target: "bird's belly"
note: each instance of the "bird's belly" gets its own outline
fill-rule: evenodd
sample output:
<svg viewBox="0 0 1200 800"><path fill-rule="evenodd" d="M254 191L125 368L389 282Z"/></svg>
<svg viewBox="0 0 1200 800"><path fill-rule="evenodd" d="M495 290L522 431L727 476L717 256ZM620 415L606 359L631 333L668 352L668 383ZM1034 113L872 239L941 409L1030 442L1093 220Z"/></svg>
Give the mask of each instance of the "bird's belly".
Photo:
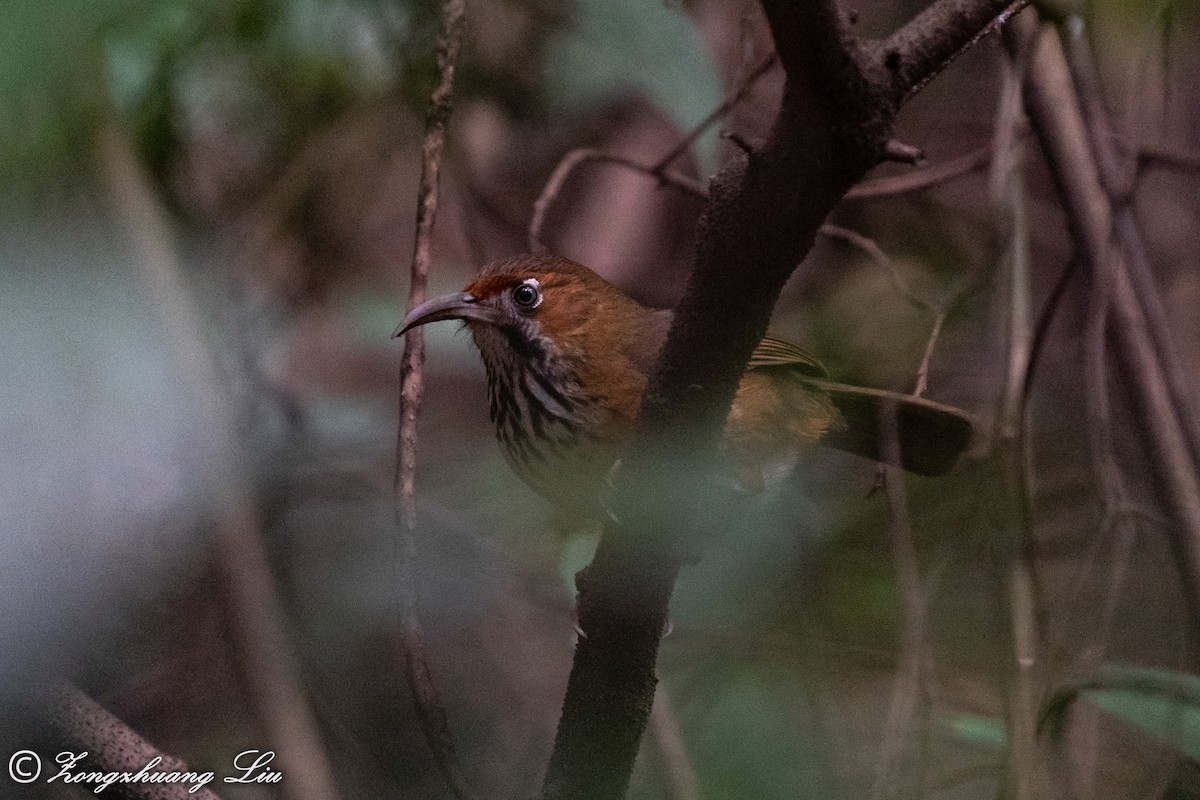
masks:
<svg viewBox="0 0 1200 800"><path fill-rule="evenodd" d="M552 502L589 516L599 516L602 512L602 503L607 477L616 459L616 448L610 444L587 437L566 434L555 438L543 438L533 445L529 440L517 441L497 431L503 454L513 471L536 492Z"/></svg>

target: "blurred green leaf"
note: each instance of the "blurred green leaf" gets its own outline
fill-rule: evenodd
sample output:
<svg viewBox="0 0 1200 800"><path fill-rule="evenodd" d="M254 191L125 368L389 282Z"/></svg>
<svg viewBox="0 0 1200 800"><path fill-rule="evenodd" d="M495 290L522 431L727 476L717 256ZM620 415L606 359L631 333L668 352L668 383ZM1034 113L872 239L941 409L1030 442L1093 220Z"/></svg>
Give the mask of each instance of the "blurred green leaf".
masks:
<svg viewBox="0 0 1200 800"><path fill-rule="evenodd" d="M1119 664L1107 664L1102 667L1098 679L1087 684L1068 687L1055 693L1044 706L1041 723L1056 734L1064 723L1067 711L1074 700L1082 698L1108 713L1173 747L1193 760L1200 761L1200 677L1177 671Z"/></svg>
<svg viewBox="0 0 1200 800"><path fill-rule="evenodd" d="M1007 744L1007 733L1003 722L995 718L962 712L949 712L942 718L942 725L952 739L990 751L1001 751Z"/></svg>
<svg viewBox="0 0 1200 800"><path fill-rule="evenodd" d="M550 44L548 56L547 93L551 106L571 106L595 100L596 96L630 90L641 92L670 115L684 130L692 128L723 100L722 87L701 36L685 13L660 3L637 0L577 0L575 18ZM698 143L698 153L705 170L714 166L717 136L713 130Z"/></svg>
<svg viewBox="0 0 1200 800"><path fill-rule="evenodd" d="M5 24L0 27L0 95L6 104L18 95L28 97L66 78L93 40L96 30L116 16L148 4L148 0L92 0L82 3L72 0L11 0L5 4Z"/></svg>
<svg viewBox="0 0 1200 800"><path fill-rule="evenodd" d="M1082 696L1098 707L1170 745L1194 760L1200 761L1200 677L1175 671L1120 665L1106 665L1102 672L1101 686L1083 690Z"/></svg>
<svg viewBox="0 0 1200 800"><path fill-rule="evenodd" d="M804 687L796 684L794 676L782 676L765 671L747 670L734 674L714 675L717 680L698 695L686 718L684 729L704 797L794 798L827 796L831 786L821 720L811 718Z"/></svg>
<svg viewBox="0 0 1200 800"><path fill-rule="evenodd" d="M576 590L575 575L589 565L594 555L599 538L599 533L591 531L585 531L571 536L562 544L559 554L559 574L568 595L573 595Z"/></svg>
<svg viewBox="0 0 1200 800"><path fill-rule="evenodd" d="M117 17L147 4L147 0L91 0L83 4L72 0L12 0L4 5L5 20L0 29L0 180L35 176L47 166L59 166L70 157L80 126L78 116L67 112L81 95L88 96L86 81L80 81L80 67L96 57L95 31Z"/></svg>

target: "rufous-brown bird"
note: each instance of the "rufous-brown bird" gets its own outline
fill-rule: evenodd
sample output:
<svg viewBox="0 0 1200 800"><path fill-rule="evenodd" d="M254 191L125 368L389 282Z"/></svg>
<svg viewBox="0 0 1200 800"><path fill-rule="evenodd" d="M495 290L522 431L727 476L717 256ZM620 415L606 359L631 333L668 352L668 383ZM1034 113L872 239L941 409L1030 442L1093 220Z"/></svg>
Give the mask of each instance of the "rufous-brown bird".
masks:
<svg viewBox="0 0 1200 800"><path fill-rule="evenodd" d="M471 332L486 367L491 421L507 462L528 485L554 503L592 516L599 512L605 478L617 460L639 412L640 400L671 321L671 312L646 308L585 266L548 254L513 258L486 267L459 293L431 299L412 309L394 332L397 337L417 326L441 320L462 320ZM769 336L758 345L740 381L719 448L719 465L749 494L761 491L768 477L794 461L799 453L818 442L878 460L882 451L881 407L895 403L896 434L903 468L930 476L946 472L972 440L974 418L958 409L903 395L831 382L819 360L789 342Z"/></svg>

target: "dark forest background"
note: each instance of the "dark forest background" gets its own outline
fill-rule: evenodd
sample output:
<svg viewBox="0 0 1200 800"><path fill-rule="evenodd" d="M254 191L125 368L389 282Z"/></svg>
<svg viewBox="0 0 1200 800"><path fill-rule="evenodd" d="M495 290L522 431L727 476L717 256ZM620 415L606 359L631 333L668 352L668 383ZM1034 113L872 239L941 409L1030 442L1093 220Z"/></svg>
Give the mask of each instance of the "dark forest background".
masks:
<svg viewBox="0 0 1200 800"><path fill-rule="evenodd" d="M220 775L240 750L302 747L282 788L211 787L228 798L308 797L328 779L341 797L449 797L418 723L403 668L392 493L400 344L388 338L404 309L439 7L424 0L10 0L0 35L0 720L0 757L43 740L43 681L69 679L161 749ZM1108 373L1111 431L1098 437L1084 363L1090 285L1040 148L1023 121L1001 149L1008 54L993 35L939 76L899 116L896 138L923 150L924 166L884 164L871 173L875 193L843 201L829 222L854 233L821 237L778 303L772 331L813 350L842 381L923 394L979 415L989 434L950 476L906 479L908 526L900 526L870 462L816 450L780 486L736 511L679 583L660 660L661 689L630 792L630 798L992 798L1004 783L1014 648L1009 596L1015 564L1029 567L1038 655L1039 755L1046 797L1200 797L1199 633L1174 542L1183 532L1154 480L1144 418L1117 359ZM773 44L755 3L484 0L469 3L433 245L432 294L459 289L482 264L527 250L535 202L566 152L592 146L652 166L730 95L743 95L671 168L705 181L739 146L766 138L783 83L778 66L750 78ZM418 589L431 666L468 779L483 798L536 795L550 750L573 651L573 574L589 561L599 530L559 515L508 471L491 435L482 368L468 336L448 324L430 326L418 469ZM1199 17L1192 3L1099 0L1068 5L1094 56L1135 214L1196 411L1200 368ZM702 200L619 165L585 162L569 175L547 209L540 240L654 306L671 306L682 294ZM1041 345L1028 399L1029 538L1011 539L991 452L1008 369L1014 285L1004 254L1013 229L1009 213L1027 224L1030 315ZM863 35L891 32L923 4L864 0L855 5ZM83 797L88 790L14 783L0 773L0 797ZM886 178L946 172L909 191ZM300 735L280 716L300 706Z"/></svg>

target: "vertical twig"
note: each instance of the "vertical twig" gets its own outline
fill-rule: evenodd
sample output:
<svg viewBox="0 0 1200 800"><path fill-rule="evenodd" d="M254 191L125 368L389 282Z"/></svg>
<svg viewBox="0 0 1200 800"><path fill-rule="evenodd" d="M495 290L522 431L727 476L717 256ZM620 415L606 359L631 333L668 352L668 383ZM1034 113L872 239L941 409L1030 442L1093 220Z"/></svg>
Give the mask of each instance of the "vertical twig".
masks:
<svg viewBox="0 0 1200 800"><path fill-rule="evenodd" d="M1060 29L1100 180L1112 207L1114 242L1103 256L1108 262L1094 275L1085 336L1085 369L1092 450L1104 499L1104 517L1095 549L1108 547L1111 532L1112 551L1108 558L1094 559L1102 571L1099 578L1107 589L1094 639L1086 654L1091 661L1101 661L1128 563L1137 539L1136 521L1129 511L1131 501L1115 455L1110 404L1106 346L1113 288L1113 276L1126 269L1148 324L1148 333L1163 373L1167 394L1179 417L1179 422L1194 465L1200 462L1200 446L1184 376L1172 344L1172 337L1131 202L1139 170L1137 153L1142 145L1136 133L1124 164L1118 151L1082 17L1071 16ZM1076 737L1080 750L1076 784L1084 796L1093 794L1099 750L1099 720L1093 716L1083 716Z"/></svg>
<svg viewBox="0 0 1200 800"><path fill-rule="evenodd" d="M1038 32L1032 66L1025 90L1025 105L1060 192L1074 238L1094 280L1107 281L1111 288L1112 327L1126 387L1141 411L1153 474L1178 524L1169 530L1179 565L1189 611L1194 620L1200 620L1200 471L1191 449L1183 410L1176 405L1162 359L1124 254L1113 246L1114 216L1111 200L1106 194L1059 38L1051 27Z"/></svg>
<svg viewBox="0 0 1200 800"><path fill-rule="evenodd" d="M1175 351L1169 323L1151 267L1132 203L1133 183L1138 173L1137 162L1142 143L1138 137L1130 141L1131 147L1127 165L1122 165L1110 117L1104 105L1100 80L1082 18L1073 15L1063 28L1066 51L1101 181L1112 205L1115 235L1124 254L1125 264L1148 325L1148 332L1161 365L1170 399L1180 418L1180 424L1194 463L1200 463L1200 436L1184 371Z"/></svg>
<svg viewBox="0 0 1200 800"><path fill-rule="evenodd" d="M1007 607L1012 650L1006 700L1009 735L1007 777L1008 793L1016 800L1032 800L1043 795L1044 782L1037 744L1038 678L1040 667L1040 627L1037 615L1036 572L1031 552L1033 542L1027 429L1027 382L1033 358L1035 334L1030 272L1029 237L1022 172L1024 157L1021 134L1025 121L1021 106L1022 88L1028 69L1031 42L1019 22L1005 32L1011 51L1005 69L993 143L994 156L990 184L1000 262L1009 279L1008 360L1000 413L996 452L1003 478L1003 524L1005 532Z"/></svg>
<svg viewBox="0 0 1200 800"><path fill-rule="evenodd" d="M890 798L908 798L916 800L924 794L923 745L917 740L924 735L924 712L926 615L926 595L921 578L908 507L907 490L902 469L886 467L884 483L889 509L889 539L900 591L903 615L900 663L894 682L878 767L872 793L874 800ZM901 463L896 403L888 402L881 405L882 454L889 465ZM900 786L906 751L913 751L911 779L905 787Z"/></svg>
<svg viewBox="0 0 1200 800"><path fill-rule="evenodd" d="M196 429L210 431L216 442L216 556L251 696L285 777L285 795L294 800L330 800L337 797L332 771L305 693L262 541L260 511L246 486L230 411L219 374L173 248L166 218L126 136L110 123L102 133L99 155L116 211L125 224L136 251L136 276L168 339L171 355L196 407Z"/></svg>
<svg viewBox="0 0 1200 800"><path fill-rule="evenodd" d="M424 340L421 327L408 331L402 358L396 464L393 485L396 518L398 524L397 581L402 603L402 626L406 672L424 734L445 779L456 797L466 798L472 795L455 750L445 709L436 690L429 667L425 635L417 613L415 472L416 468L417 419L423 387ZM415 240L410 272L409 309L423 301L426 295L432 235L438 207L440 167L447 123L451 114L455 65L461 45L465 16L465 0L443 0L441 26L437 47L437 81L431 95L422 152L422 169L418 194Z"/></svg>

